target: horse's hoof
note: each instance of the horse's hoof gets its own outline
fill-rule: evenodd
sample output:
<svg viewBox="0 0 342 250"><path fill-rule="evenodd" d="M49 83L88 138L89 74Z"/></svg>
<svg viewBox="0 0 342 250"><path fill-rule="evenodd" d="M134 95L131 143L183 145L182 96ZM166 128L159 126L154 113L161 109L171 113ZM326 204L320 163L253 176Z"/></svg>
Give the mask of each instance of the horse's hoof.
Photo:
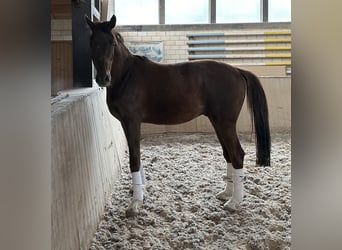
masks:
<svg viewBox="0 0 342 250"><path fill-rule="evenodd" d="M223 191L219 193L216 195L216 198L220 200L227 201L231 198L232 194L226 191Z"/></svg>
<svg viewBox="0 0 342 250"><path fill-rule="evenodd" d="M241 203L235 200L236 199L230 198L232 199L228 199L230 200L226 202L223 207L224 210L228 210L230 212L234 212L238 210L239 208L239 204Z"/></svg>
<svg viewBox="0 0 342 250"><path fill-rule="evenodd" d="M127 210L126 211L126 215L127 219L129 217L134 217L139 214L139 210L142 206L143 205L143 201L136 199L132 199L132 201L129 206Z"/></svg>

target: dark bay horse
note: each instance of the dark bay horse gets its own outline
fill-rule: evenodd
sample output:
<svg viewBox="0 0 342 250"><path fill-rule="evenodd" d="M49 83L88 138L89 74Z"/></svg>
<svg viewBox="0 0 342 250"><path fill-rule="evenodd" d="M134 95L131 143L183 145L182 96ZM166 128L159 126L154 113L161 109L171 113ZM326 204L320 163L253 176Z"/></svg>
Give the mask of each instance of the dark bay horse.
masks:
<svg viewBox="0 0 342 250"><path fill-rule="evenodd" d="M106 100L110 113L120 121L128 143L130 167L133 183L133 199L126 212L126 216L132 216L137 214L143 202L143 187L145 183L143 168L140 159L140 130L142 122L158 124L176 124L183 123L202 115L207 116L213 125L222 148L224 157L227 163L227 171L228 179L225 190L218 194L217 198L228 201L223 205L225 209L236 210L243 197L243 168L244 152L240 144L236 130L236 123L246 95L248 105L254 126L256 141L256 164L261 165L270 165L270 150L271 146L266 96L258 78L250 72L222 63L210 60L197 61L174 64L161 64L153 62L144 57L131 54L124 44L123 38L114 28L116 24L116 18L114 14L110 21L93 23L89 18L85 18L92 32L90 40L92 60L96 69L96 81L100 87L106 87Z"/></svg>

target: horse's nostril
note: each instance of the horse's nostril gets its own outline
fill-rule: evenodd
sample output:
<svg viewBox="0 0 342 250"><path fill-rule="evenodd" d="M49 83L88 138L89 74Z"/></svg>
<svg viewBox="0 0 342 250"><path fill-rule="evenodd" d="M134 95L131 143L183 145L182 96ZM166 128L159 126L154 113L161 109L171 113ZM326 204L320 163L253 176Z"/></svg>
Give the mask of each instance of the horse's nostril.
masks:
<svg viewBox="0 0 342 250"><path fill-rule="evenodd" d="M106 75L104 80L105 82L109 82L110 80L110 79L109 75Z"/></svg>
<svg viewBox="0 0 342 250"><path fill-rule="evenodd" d="M110 83L111 77L112 76L105 74L107 75L99 76L101 75L96 75L96 82L100 85L106 85Z"/></svg>

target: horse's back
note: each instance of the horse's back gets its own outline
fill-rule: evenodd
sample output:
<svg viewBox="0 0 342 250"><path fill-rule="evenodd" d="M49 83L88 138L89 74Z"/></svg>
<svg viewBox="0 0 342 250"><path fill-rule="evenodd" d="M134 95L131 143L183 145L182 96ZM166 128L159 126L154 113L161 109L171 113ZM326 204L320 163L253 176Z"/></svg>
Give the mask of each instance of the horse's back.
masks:
<svg viewBox="0 0 342 250"><path fill-rule="evenodd" d="M206 100L206 104L207 108L214 112L214 109L219 109L219 112L224 112L220 109L226 109L226 112L230 112L239 113L243 103L245 97L246 83L244 78L241 73L239 69L228 64L214 61L210 60L205 60L191 63L189 63L198 76L201 82L202 90L205 94Z"/></svg>
<svg viewBox="0 0 342 250"><path fill-rule="evenodd" d="M163 65L161 64L152 64L142 70L144 75L141 77L140 86L143 103L141 104L144 108L143 117L143 121L159 124L176 124L186 122L204 113L205 111L205 96L204 89L198 77L190 71L186 64Z"/></svg>
<svg viewBox="0 0 342 250"><path fill-rule="evenodd" d="M140 92L142 96L144 110L143 115L145 122L165 124L175 124L188 121L202 114L222 112L232 112L235 117L235 110L240 111L244 99L245 87L241 74L238 69L224 63L208 60L188 62L174 64L158 64L151 62L145 61L139 72L139 78Z"/></svg>

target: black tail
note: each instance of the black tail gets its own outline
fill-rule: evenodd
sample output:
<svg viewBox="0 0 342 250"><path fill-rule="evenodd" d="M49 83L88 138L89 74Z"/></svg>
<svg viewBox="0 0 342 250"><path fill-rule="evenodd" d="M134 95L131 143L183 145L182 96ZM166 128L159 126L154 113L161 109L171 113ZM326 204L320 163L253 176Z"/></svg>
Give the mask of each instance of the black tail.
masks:
<svg viewBox="0 0 342 250"><path fill-rule="evenodd" d="M267 102L266 98L265 93L259 80L255 75L250 72L244 70L240 70L242 74L246 80L247 84L247 101L248 107L251 113L252 121L254 124L256 140L256 153L257 159L256 164L262 166L270 166L270 160L271 142L269 125L268 108Z"/></svg>

